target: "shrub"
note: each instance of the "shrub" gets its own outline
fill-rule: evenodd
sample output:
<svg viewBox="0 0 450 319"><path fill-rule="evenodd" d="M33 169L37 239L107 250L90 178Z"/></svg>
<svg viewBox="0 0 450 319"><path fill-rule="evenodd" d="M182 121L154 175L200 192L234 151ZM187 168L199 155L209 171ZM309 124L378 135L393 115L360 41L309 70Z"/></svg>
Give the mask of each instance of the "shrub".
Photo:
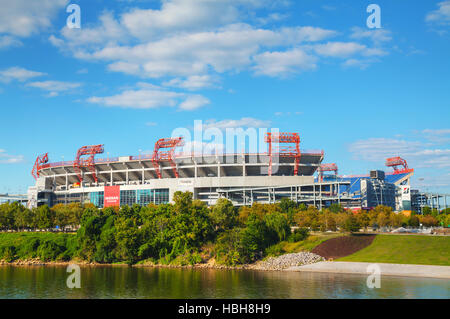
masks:
<svg viewBox="0 0 450 319"><path fill-rule="evenodd" d="M282 255L285 252L280 243L273 245L267 248L266 248L265 252L265 256L274 256L274 257Z"/></svg>
<svg viewBox="0 0 450 319"><path fill-rule="evenodd" d="M65 251L65 246L62 246L56 243L56 241L53 241L49 239L44 241L39 245L39 246L37 250L37 256L43 261L54 261L60 259L58 257L62 256Z"/></svg>
<svg viewBox="0 0 450 319"><path fill-rule="evenodd" d="M6 262L10 262L16 259L16 248L14 245L10 244L7 245L2 247L0 247L0 257L2 257Z"/></svg>
<svg viewBox="0 0 450 319"><path fill-rule="evenodd" d="M309 235L309 229L305 228L298 228L289 236L288 241L292 243L295 242L297 242L305 240Z"/></svg>

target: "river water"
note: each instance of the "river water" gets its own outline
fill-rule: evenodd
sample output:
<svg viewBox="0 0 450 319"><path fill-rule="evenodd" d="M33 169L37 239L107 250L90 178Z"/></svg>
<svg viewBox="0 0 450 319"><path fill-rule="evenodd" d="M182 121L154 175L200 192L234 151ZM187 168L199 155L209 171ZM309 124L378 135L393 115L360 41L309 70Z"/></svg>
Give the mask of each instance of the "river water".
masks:
<svg viewBox="0 0 450 319"><path fill-rule="evenodd" d="M385 276L381 278L381 288L369 289L366 284L367 276L339 274L313 273L237 270L190 269L156 268L142 268L115 266L81 266L81 289L69 289L66 284L69 274L64 266L0 266L0 298L167 298L171 299L202 298L312 298L450 298L450 280Z"/></svg>

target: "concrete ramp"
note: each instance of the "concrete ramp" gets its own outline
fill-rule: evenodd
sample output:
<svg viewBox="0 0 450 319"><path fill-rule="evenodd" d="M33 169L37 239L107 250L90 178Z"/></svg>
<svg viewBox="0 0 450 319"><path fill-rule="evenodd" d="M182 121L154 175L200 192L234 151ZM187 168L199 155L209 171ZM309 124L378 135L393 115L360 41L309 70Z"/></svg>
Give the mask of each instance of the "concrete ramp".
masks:
<svg viewBox="0 0 450 319"><path fill-rule="evenodd" d="M326 261L308 265L291 267L285 270L288 271L320 272L333 273L360 274L368 275L373 272L367 270L369 265L376 264L380 267L381 275L390 276L399 276L418 277L433 278L450 279L450 266L415 265L401 264L376 263L356 262L334 262Z"/></svg>

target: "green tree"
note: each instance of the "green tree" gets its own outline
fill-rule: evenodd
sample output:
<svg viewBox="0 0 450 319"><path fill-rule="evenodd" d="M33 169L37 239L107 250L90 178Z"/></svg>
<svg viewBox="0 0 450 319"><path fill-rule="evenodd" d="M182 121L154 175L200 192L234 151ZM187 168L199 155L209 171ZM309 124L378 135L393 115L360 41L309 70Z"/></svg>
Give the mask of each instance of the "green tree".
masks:
<svg viewBox="0 0 450 319"><path fill-rule="evenodd" d="M360 226L356 217L351 213L347 215L343 228L345 231L352 232L358 232L360 228Z"/></svg>
<svg viewBox="0 0 450 319"><path fill-rule="evenodd" d="M30 210L19 204L17 208L16 210L15 208L15 225L17 229L19 229L23 230L26 228L31 227L32 223L32 214Z"/></svg>
<svg viewBox="0 0 450 319"><path fill-rule="evenodd" d="M33 222L34 226L40 229L48 229L53 227L54 225L54 216L52 212L47 205L43 205L33 209Z"/></svg>
<svg viewBox="0 0 450 319"><path fill-rule="evenodd" d="M425 215L431 215L432 210L431 207L426 206L422 208L422 214Z"/></svg>
<svg viewBox="0 0 450 319"><path fill-rule="evenodd" d="M135 217L128 218L124 216L121 216L116 219L114 224L115 228L115 242L117 243L116 252L117 259L132 264L137 261L138 254L138 250L140 246L138 226L137 223L137 218Z"/></svg>
<svg viewBox="0 0 450 319"><path fill-rule="evenodd" d="M282 241L286 240L291 233L291 230L287 218L282 214L278 212L274 212L264 216L264 221L266 225L271 242L275 242Z"/></svg>
<svg viewBox="0 0 450 319"><path fill-rule="evenodd" d="M211 211L211 217L213 224L217 230L223 231L231 228L236 225L237 221L237 213L233 205L229 200L224 198L220 198L214 206Z"/></svg>

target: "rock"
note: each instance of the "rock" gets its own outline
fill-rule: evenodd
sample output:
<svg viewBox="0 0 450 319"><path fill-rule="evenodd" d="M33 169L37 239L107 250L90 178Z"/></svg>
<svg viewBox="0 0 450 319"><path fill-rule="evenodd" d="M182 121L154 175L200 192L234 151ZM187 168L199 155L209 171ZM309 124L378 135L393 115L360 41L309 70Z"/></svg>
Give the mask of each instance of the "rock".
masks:
<svg viewBox="0 0 450 319"><path fill-rule="evenodd" d="M293 266L298 266L308 264L316 263L317 262L324 261L326 260L322 257L313 253L307 252L302 252L296 253L287 254L277 257L271 257L264 261L257 262L249 267L250 269L267 270L281 270L286 269Z"/></svg>

